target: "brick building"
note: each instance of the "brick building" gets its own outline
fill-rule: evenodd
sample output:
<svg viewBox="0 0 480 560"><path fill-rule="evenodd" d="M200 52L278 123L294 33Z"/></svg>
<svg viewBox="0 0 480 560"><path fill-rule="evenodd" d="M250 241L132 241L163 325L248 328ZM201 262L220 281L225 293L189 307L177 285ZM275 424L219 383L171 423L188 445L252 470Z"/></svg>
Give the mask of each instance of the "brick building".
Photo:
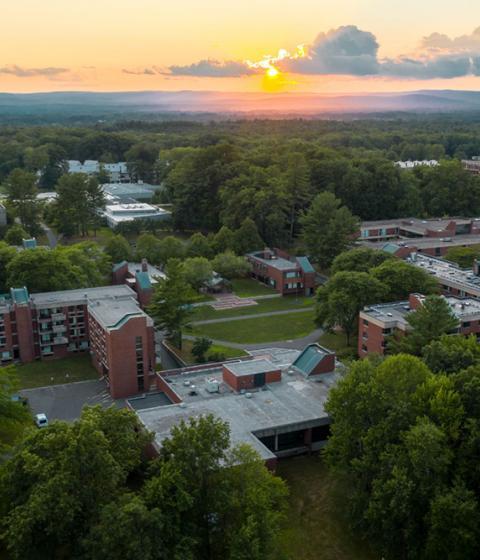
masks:
<svg viewBox="0 0 480 560"><path fill-rule="evenodd" d="M135 291L139 302L142 308L145 308L150 302L155 284L160 280L166 278L166 274L156 267L148 263L147 259L142 259L141 263L123 261L114 265L112 271L112 283L115 285L125 284Z"/></svg>
<svg viewBox="0 0 480 560"><path fill-rule="evenodd" d="M26 288L11 289L10 294L0 299L0 364L5 365L14 361L27 362L60 358L79 353L90 352L94 366L106 378L112 397L121 398L149 389L155 370L154 328L152 319L140 309L134 293L127 285L103 287L33 294L29 295Z"/></svg>
<svg viewBox="0 0 480 560"><path fill-rule="evenodd" d="M388 337L395 335L405 336L410 328L407 319L408 314L416 310L424 302L425 296L418 294L411 294L408 301L372 305L364 308L359 315L358 354L361 358L373 353L384 354ZM480 336L480 300L472 298L462 298L455 296L444 296L459 321L458 333L466 336L472 334Z"/></svg>
<svg viewBox="0 0 480 560"><path fill-rule="evenodd" d="M480 271L479 262L475 263L474 269L462 269L455 264L441 259L430 257L420 254L414 253L406 260L411 264L423 269L429 274L436 278L444 295L452 295L462 297L480 298Z"/></svg>
<svg viewBox="0 0 480 560"><path fill-rule="evenodd" d="M313 343L302 351L286 349L265 349L252 352L250 356L227 362L160 372L156 374L158 392L127 400L129 406L135 410L142 424L154 434L154 446L158 450L173 427L183 420L200 415L213 414L230 425L232 444L248 443L255 449L270 467L274 467L278 458L318 450L324 445L329 433L330 419L324 407L330 388L336 384L343 369L343 365L336 361L334 353Z"/></svg>
<svg viewBox="0 0 480 560"><path fill-rule="evenodd" d="M363 246L388 252L400 258L404 258L415 252L437 257L445 255L449 248L457 246L465 247L480 244L480 220L456 218L422 220L414 218L362 222L357 241Z"/></svg>
<svg viewBox="0 0 480 560"><path fill-rule="evenodd" d="M316 273L307 257L292 257L285 252L279 249L265 249L265 250L253 252L246 255L247 260L252 264L252 277L261 282L273 288L282 295L294 294L309 295L313 295L315 290L316 282Z"/></svg>

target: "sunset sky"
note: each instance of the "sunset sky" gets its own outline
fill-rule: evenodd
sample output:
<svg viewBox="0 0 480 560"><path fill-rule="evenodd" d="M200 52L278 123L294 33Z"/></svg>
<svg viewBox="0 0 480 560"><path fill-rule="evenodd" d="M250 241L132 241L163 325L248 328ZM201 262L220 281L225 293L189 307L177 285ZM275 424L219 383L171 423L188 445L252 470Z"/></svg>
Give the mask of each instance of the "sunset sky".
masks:
<svg viewBox="0 0 480 560"><path fill-rule="evenodd" d="M3 0L1 10L0 91L21 92L63 90L128 91L139 90L303 91L318 92L402 91L416 89L480 89L480 2L473 0L290 0L19 0L10 3Z"/></svg>

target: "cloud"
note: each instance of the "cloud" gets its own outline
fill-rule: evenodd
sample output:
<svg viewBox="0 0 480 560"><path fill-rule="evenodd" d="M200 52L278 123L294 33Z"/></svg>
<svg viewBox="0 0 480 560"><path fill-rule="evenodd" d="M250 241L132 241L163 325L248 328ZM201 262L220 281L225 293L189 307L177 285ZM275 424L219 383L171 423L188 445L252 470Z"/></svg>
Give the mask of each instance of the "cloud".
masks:
<svg viewBox="0 0 480 560"><path fill-rule="evenodd" d="M480 76L480 27L468 34L453 38L441 33L435 32L421 39L418 49L414 53L393 58L382 58L378 57L379 45L375 35L354 25L347 25L325 32L320 32L311 44L299 46L294 53L289 53L284 49L280 49L278 55L273 57L267 56L256 62L229 60L205 59L185 65L171 65L165 69L155 66L138 69L122 69L124 73L134 75L160 75L172 77L187 76L220 78L225 77L234 78L264 73L268 69L273 67L282 71L296 74L319 75L379 76L406 79L428 80L433 79L448 79L471 75Z"/></svg>
<svg viewBox="0 0 480 560"><path fill-rule="evenodd" d="M341 27L318 35L313 43L307 49L307 54L306 58L284 59L279 65L283 70L303 74L343 74L364 76L378 73L379 65L377 54L379 46L375 37L372 33L360 30L355 25Z"/></svg>
<svg viewBox="0 0 480 560"><path fill-rule="evenodd" d="M404 57L397 59L387 59L383 61L380 66L380 73L386 76L404 78L427 79L441 78L447 79L465 76L474 73L471 57L467 56L452 55L448 54L428 59L415 59Z"/></svg>
<svg viewBox="0 0 480 560"><path fill-rule="evenodd" d="M122 72L126 74L135 75L156 75L157 73L154 69L146 68L145 68L141 70L136 70L122 69Z"/></svg>
<svg viewBox="0 0 480 560"><path fill-rule="evenodd" d="M470 35L464 35L454 38L450 38L449 36L435 32L428 36L423 38L420 44L421 48L430 49L448 50L448 51L473 50L480 53L480 27L473 31Z"/></svg>
<svg viewBox="0 0 480 560"><path fill-rule="evenodd" d="M0 74L4 74L13 75L17 77L24 78L30 77L41 76L52 78L69 71L69 69L65 68L54 67L36 68L25 68L15 65L7 65L9 66L0 67Z"/></svg>
<svg viewBox="0 0 480 560"><path fill-rule="evenodd" d="M238 77L256 74L261 72L261 69L252 68L246 63L239 61L221 61L214 59L207 59L187 65L175 65L169 66L167 73L174 76L188 76L211 77Z"/></svg>

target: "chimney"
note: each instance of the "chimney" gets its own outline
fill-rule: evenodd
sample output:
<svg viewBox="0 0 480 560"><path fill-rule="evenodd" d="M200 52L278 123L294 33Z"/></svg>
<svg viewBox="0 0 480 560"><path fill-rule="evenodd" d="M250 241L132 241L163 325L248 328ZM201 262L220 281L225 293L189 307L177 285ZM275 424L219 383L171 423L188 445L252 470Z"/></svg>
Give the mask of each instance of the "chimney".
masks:
<svg viewBox="0 0 480 560"><path fill-rule="evenodd" d="M473 265L473 271L474 275L479 276L480 276L480 261L477 259L475 259Z"/></svg>
<svg viewBox="0 0 480 560"><path fill-rule="evenodd" d="M142 272L148 272L148 262L146 258L142 258L141 263L141 268Z"/></svg>

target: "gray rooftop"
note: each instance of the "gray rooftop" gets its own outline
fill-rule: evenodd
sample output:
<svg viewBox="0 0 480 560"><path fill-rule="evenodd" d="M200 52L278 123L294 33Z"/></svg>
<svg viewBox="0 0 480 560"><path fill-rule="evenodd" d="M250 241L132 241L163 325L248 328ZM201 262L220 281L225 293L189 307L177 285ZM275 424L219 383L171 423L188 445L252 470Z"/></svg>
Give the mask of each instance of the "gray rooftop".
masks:
<svg viewBox="0 0 480 560"><path fill-rule="evenodd" d="M98 299L90 303L88 307L89 312L104 328L109 329L118 328L129 318L135 316L142 317L146 317L149 323L152 321L147 314L142 311L135 299L131 298L125 299Z"/></svg>
<svg viewBox="0 0 480 560"><path fill-rule="evenodd" d="M235 362L226 364L227 369L233 373L237 377L253 375L260 373L264 373L276 370L278 370L278 366L276 366L271 362L269 360L260 358L249 361Z"/></svg>
<svg viewBox="0 0 480 560"><path fill-rule="evenodd" d="M107 286L60 291L38 293L32 294L30 297L33 304L38 307L42 307L65 306L84 303L96 300L106 299L113 300L117 298L135 298L135 292L125 285L117 285L113 286Z"/></svg>
<svg viewBox="0 0 480 560"><path fill-rule="evenodd" d="M433 276L442 284L448 286L453 287L468 295L472 295L476 297L480 297L480 277L474 275L472 270L461 269L457 265L444 260L419 254L417 253L407 260L416 266L420 267Z"/></svg>
<svg viewBox="0 0 480 560"><path fill-rule="evenodd" d="M291 261L282 257L275 256L274 254L272 258L264 258L264 251L259 251L251 253L247 255L264 264L282 271L285 270L297 269L299 266L297 262Z"/></svg>
<svg viewBox="0 0 480 560"><path fill-rule="evenodd" d="M218 394L208 394L205 388L206 377L215 378L221 383L221 368L207 368L196 373L174 376L168 378L172 387L184 401L183 405L179 404L158 407L137 411L138 417L147 429L154 433L156 444L160 446L163 440L168 437L172 428L182 420L200 415L213 414L230 424L232 444L250 443L265 460L276 456L256 438L271 435L277 430L282 428L286 431L318 424L319 419L328 422L328 416L324 407L330 387L340 378L338 373L323 375L313 381L296 372L283 373L281 382L270 383L262 390L250 392L251 398L234 392L223 383ZM195 395L190 395L193 384L195 388Z"/></svg>
<svg viewBox="0 0 480 560"><path fill-rule="evenodd" d="M412 310L407 300L402 302L396 302L367 306L362 312L362 317L366 317L379 320L383 323L388 324L395 324L398 326L403 326L407 325L406 317ZM473 298L461 298L453 296L445 296L444 299L446 300L455 316L461 321L476 319L480 319L480 300ZM423 301L426 296L416 295Z"/></svg>

